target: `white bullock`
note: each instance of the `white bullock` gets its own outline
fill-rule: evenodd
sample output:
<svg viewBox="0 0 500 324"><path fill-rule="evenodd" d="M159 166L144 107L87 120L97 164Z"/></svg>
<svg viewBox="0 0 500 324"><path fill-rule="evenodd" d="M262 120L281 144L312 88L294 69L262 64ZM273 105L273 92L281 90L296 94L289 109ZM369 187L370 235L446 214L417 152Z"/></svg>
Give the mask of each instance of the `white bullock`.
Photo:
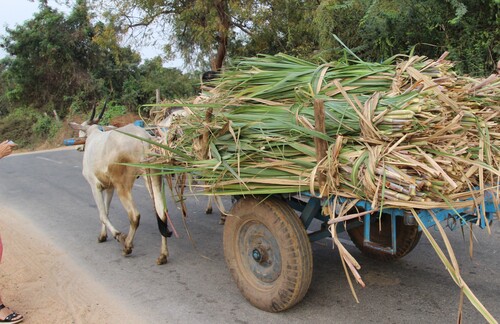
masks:
<svg viewBox="0 0 500 324"><path fill-rule="evenodd" d="M162 176L152 174L151 170L147 170L122 164L137 164L145 161L150 151L150 144L127 134L146 139L152 139L151 135L143 128L131 124L120 128L109 130L93 123L97 122L91 118L90 121L82 124L70 123L71 128L85 132L86 138L85 149L83 159L83 174L90 185L99 213L101 224L101 230L97 241L102 242L107 241L107 229L111 232L112 236L123 245L123 252L125 256L132 252L134 236L139 225L140 215L133 200L132 193L133 184L140 175L144 176L148 190L153 201L157 216L159 229L162 236L160 254L156 264L163 264L167 262L168 253L167 240L171 235L167 222L168 216L162 193ZM108 216L110 203L115 189L121 202L127 212L130 223L130 229L126 236L119 231L112 225Z"/></svg>

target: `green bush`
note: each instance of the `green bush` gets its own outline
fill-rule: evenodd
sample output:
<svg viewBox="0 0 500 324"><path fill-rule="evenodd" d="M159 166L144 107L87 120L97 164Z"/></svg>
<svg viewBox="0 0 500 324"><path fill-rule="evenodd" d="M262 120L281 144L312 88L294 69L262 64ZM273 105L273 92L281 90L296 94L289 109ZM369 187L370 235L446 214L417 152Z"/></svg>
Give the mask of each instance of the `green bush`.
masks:
<svg viewBox="0 0 500 324"><path fill-rule="evenodd" d="M104 125L109 125L110 122L113 118L124 115L127 113L127 109L125 106L121 105L115 105L111 102L107 104L107 107L99 123L99 124Z"/></svg>
<svg viewBox="0 0 500 324"><path fill-rule="evenodd" d="M33 126L37 121L37 114L34 110L26 108L18 108L0 120L0 141L7 139L9 139L17 143L19 148L32 147L35 145L35 137L33 131Z"/></svg>
<svg viewBox="0 0 500 324"><path fill-rule="evenodd" d="M71 98L68 98L71 102L68 113L69 115L74 114L81 114L84 110L84 106L85 108L84 100L78 95L76 95Z"/></svg>
<svg viewBox="0 0 500 324"><path fill-rule="evenodd" d="M61 127L61 123L50 117L46 115L40 115L42 116L37 116L37 120L33 126L32 129L35 136L40 139L52 139L58 132Z"/></svg>
<svg viewBox="0 0 500 324"><path fill-rule="evenodd" d="M0 119L0 141L9 139L17 143L19 148L32 148L37 147L40 143L54 138L58 133L62 126L62 123L49 116L36 111L31 108L17 108L5 117Z"/></svg>

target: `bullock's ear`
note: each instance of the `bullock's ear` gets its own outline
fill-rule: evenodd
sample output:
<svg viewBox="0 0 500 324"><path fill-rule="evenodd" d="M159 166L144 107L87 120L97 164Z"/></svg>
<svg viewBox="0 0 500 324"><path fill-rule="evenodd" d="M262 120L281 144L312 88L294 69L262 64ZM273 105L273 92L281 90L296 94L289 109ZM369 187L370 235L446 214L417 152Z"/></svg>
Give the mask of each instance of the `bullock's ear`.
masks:
<svg viewBox="0 0 500 324"><path fill-rule="evenodd" d="M86 127L82 125L75 122L69 122L69 126L73 129L76 130L80 130L85 131L88 127L88 126Z"/></svg>

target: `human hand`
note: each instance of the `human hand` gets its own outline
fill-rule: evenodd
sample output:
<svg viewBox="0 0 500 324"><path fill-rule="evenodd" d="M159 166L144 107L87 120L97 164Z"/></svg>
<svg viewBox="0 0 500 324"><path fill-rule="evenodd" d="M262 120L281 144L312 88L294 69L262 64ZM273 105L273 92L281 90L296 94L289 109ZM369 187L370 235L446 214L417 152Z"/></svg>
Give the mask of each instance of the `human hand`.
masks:
<svg viewBox="0 0 500 324"><path fill-rule="evenodd" d="M7 140L1 143L0 144L0 158L2 158L11 154L13 149L16 145L14 142Z"/></svg>

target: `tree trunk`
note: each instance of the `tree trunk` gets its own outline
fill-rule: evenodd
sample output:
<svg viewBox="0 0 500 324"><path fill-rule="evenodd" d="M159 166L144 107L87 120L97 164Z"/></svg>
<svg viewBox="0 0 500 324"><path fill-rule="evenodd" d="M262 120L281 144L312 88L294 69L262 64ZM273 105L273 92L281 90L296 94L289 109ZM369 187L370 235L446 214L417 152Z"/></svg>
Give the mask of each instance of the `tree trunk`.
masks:
<svg viewBox="0 0 500 324"><path fill-rule="evenodd" d="M217 10L219 22L218 43L217 55L211 63L212 70L217 71L221 69L227 52L227 47L229 35L229 31L231 22L230 21L229 8L227 0L216 0L215 5Z"/></svg>

